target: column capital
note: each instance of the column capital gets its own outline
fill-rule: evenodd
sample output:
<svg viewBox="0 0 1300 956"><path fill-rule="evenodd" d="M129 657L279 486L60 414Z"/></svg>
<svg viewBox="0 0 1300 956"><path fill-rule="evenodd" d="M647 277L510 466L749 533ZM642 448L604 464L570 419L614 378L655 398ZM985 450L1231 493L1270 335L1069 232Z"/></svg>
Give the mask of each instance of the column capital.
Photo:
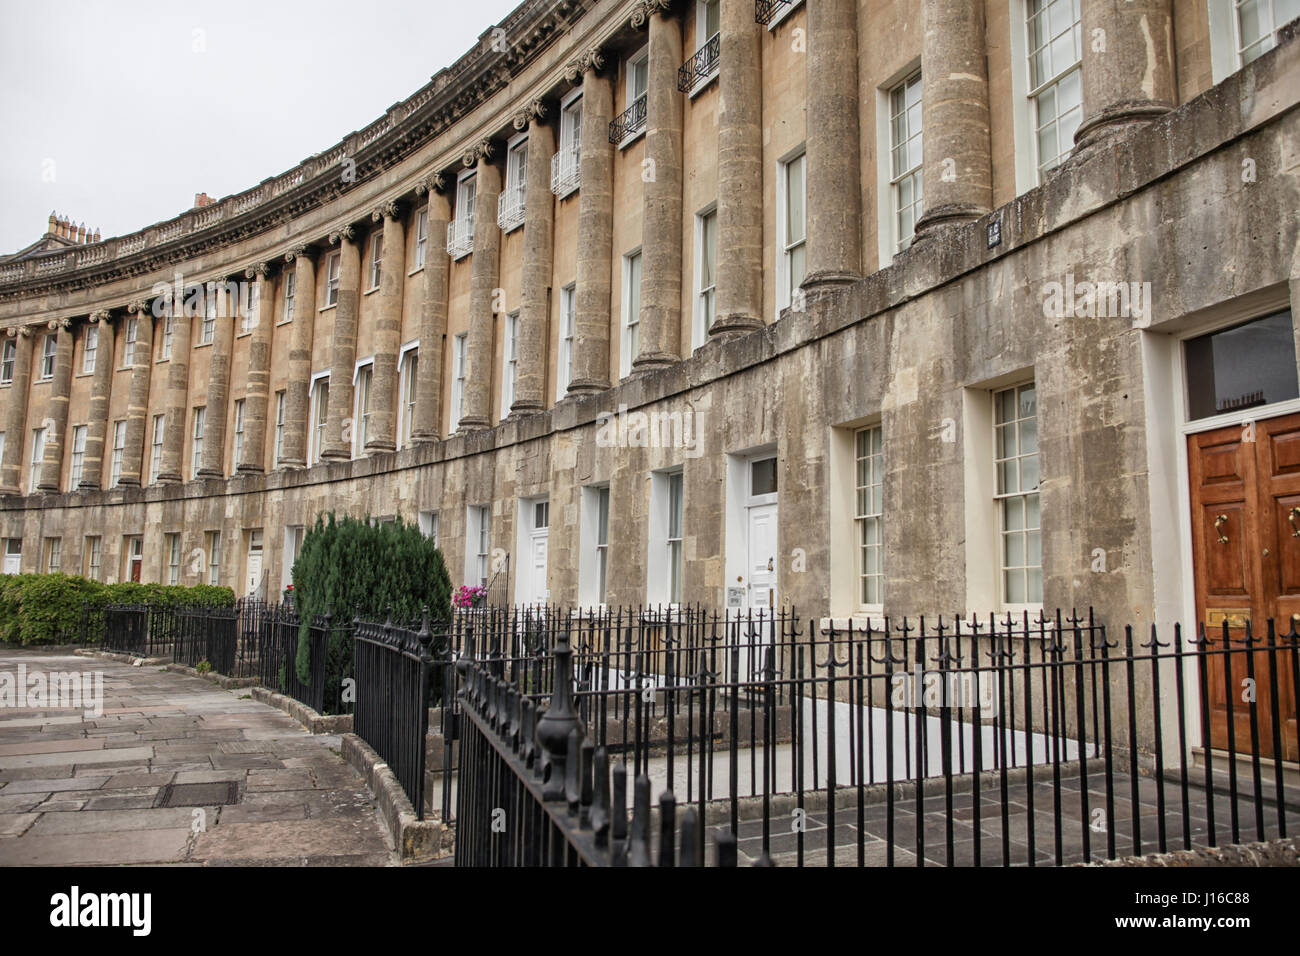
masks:
<svg viewBox="0 0 1300 956"><path fill-rule="evenodd" d="M512 120L512 126L517 131L525 131L534 120L540 120L544 118L547 112L546 104L540 99L535 99L524 108L516 112Z"/></svg>
<svg viewBox="0 0 1300 956"><path fill-rule="evenodd" d="M97 310L90 313L87 320L91 324L96 324L101 322L107 325L111 324L114 318L113 314L111 310Z"/></svg>
<svg viewBox="0 0 1300 956"><path fill-rule="evenodd" d="M272 261L262 261L249 265L244 271L244 278L251 280L260 277L268 280L273 274L275 265Z"/></svg>
<svg viewBox="0 0 1300 956"><path fill-rule="evenodd" d="M144 315L151 311L153 299L139 299L129 302L127 307L128 313Z"/></svg>
<svg viewBox="0 0 1300 956"><path fill-rule="evenodd" d="M371 214L371 222L379 222L386 218L389 219L396 219L400 217L402 213L402 207L401 203L395 200L390 200L379 205Z"/></svg>
<svg viewBox="0 0 1300 956"><path fill-rule="evenodd" d="M421 197L427 194L434 192L441 194L445 191L447 184L446 177L440 172L435 172L416 182L414 188L415 194Z"/></svg>
<svg viewBox="0 0 1300 956"><path fill-rule="evenodd" d="M576 83L581 81L587 73L593 71L599 72L605 67L605 56L599 47L593 47L580 54L576 60L572 61L565 67L564 76L571 83Z"/></svg>
<svg viewBox="0 0 1300 956"><path fill-rule="evenodd" d="M292 264L299 257L314 259L314 248L309 244L299 244L292 247L285 253L283 258L285 263Z"/></svg>
<svg viewBox="0 0 1300 956"><path fill-rule="evenodd" d="M628 25L635 30L640 30L646 25L651 17L658 14L666 17L672 15L672 0L641 0L640 4L633 10Z"/></svg>
<svg viewBox="0 0 1300 956"><path fill-rule="evenodd" d="M343 241L354 242L357 238L357 231L354 226L350 224L346 224L331 232L328 237L328 241L330 245L340 245Z"/></svg>
<svg viewBox="0 0 1300 956"><path fill-rule="evenodd" d="M8 338L15 338L20 336L24 338L28 338L32 335L32 331L30 327L24 325L11 327L7 331Z"/></svg>
<svg viewBox="0 0 1300 956"><path fill-rule="evenodd" d="M462 157L462 165L466 168L472 168L481 160L491 160L495 151L495 143L490 139L485 139L467 148Z"/></svg>

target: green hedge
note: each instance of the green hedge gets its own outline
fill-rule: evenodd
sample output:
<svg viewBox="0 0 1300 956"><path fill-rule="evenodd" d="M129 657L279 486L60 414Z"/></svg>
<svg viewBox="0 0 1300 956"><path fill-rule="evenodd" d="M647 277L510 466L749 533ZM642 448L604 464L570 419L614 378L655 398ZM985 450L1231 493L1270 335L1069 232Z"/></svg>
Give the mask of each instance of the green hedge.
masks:
<svg viewBox="0 0 1300 956"><path fill-rule="evenodd" d="M351 518L336 519L332 513L318 517L315 526L307 533L292 571L295 602L303 623L297 654L298 678L305 683L310 681L310 652L307 629L314 616L330 612L346 621L359 612L362 617L380 620L391 606L394 620L404 623L417 619L425 605L430 609L431 624L450 618L451 584L441 551L414 525L399 520L382 526ZM327 679L331 688L351 673L351 641L341 641L330 649Z"/></svg>
<svg viewBox="0 0 1300 956"><path fill-rule="evenodd" d="M98 609L108 604L131 603L151 603L169 606L187 606L230 607L234 605L234 593L230 588L205 585L188 587L128 582L108 584L59 573L0 576L0 641L12 644L42 644L77 643L81 638L84 608Z"/></svg>

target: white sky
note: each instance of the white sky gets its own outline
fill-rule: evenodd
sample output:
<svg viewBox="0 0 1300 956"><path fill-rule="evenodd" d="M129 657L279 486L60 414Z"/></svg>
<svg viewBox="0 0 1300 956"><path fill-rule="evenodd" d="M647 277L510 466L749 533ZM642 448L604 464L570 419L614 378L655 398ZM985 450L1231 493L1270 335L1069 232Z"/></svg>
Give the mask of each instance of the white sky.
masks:
<svg viewBox="0 0 1300 956"><path fill-rule="evenodd" d="M0 253L12 253L41 237L52 209L109 237L126 234L189 209L197 192L221 199L284 171L372 122L470 49L481 33L503 20L519 0L145 0L0 0Z"/></svg>

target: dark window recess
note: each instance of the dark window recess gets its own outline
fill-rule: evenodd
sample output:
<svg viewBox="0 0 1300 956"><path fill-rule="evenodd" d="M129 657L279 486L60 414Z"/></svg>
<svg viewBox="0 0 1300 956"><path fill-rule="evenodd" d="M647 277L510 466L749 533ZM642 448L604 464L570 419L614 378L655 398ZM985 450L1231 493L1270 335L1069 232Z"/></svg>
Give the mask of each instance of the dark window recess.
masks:
<svg viewBox="0 0 1300 956"><path fill-rule="evenodd" d="M1300 397L1300 380L1297 375L1292 314L1288 310L1189 340L1185 344L1189 414L1191 420L1236 412Z"/></svg>
<svg viewBox="0 0 1300 956"><path fill-rule="evenodd" d="M752 462L751 467L751 495L771 494L778 492L777 479L777 458L768 458Z"/></svg>

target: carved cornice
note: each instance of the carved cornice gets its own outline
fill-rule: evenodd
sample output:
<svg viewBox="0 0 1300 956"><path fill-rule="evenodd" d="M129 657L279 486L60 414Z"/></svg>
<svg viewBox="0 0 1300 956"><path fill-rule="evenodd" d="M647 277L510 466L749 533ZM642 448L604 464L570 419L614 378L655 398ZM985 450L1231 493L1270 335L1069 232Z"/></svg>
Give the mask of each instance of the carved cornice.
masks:
<svg viewBox="0 0 1300 956"><path fill-rule="evenodd" d="M128 235L72 249L50 251L19 262L0 263L0 302L19 301L53 293L64 294L96 289L110 283L172 270L173 266L216 254L250 238L265 238L307 213L318 210L362 183L372 182L450 130L514 81L549 47L571 35L574 22L598 8L605 28L604 9L595 7L596 0L527 0L450 67L439 71L428 84L373 123L279 175L203 209L193 210ZM346 159L355 175L344 183L340 173ZM584 54L587 68L603 66Z"/></svg>
<svg viewBox="0 0 1300 956"><path fill-rule="evenodd" d="M542 120L548 112L545 105L541 99L535 99L527 106L517 112L512 119L513 128L518 131L523 131L535 120Z"/></svg>
<svg viewBox="0 0 1300 956"><path fill-rule="evenodd" d="M389 201L382 204L371 213L371 218L372 222L381 222L384 218L395 219L400 217L402 210L401 204L396 201Z"/></svg>

